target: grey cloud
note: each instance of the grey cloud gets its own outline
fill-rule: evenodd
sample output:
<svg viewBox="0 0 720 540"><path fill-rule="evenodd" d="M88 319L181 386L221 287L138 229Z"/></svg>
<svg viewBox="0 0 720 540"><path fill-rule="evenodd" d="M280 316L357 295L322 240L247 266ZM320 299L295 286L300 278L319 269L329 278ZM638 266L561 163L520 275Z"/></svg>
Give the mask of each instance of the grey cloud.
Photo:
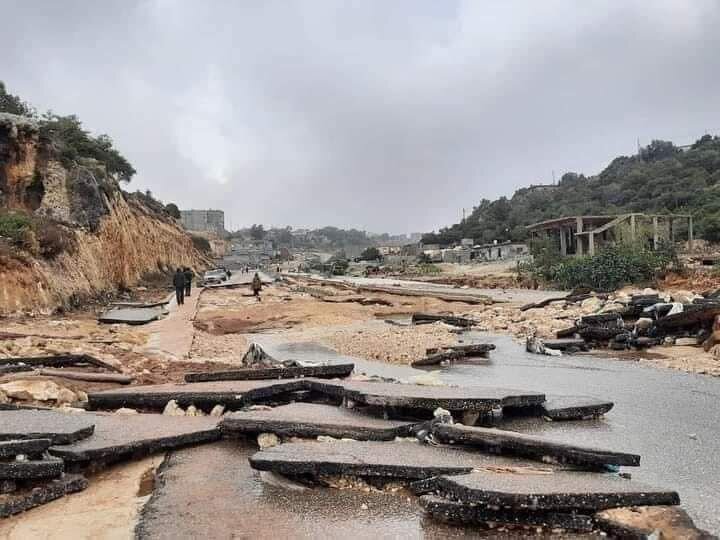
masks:
<svg viewBox="0 0 720 540"><path fill-rule="evenodd" d="M96 2L6 2L2 24L0 74L10 88L41 108L78 114L91 130L109 133L139 171L132 185L187 207L221 207L237 226L251 223L353 226L375 231L403 232L434 229L458 219L461 208L501 195L569 169L594 174L615 155L633 152L636 139L669 138L685 144L706 131L720 132L719 5L715 0L602 1L516 0L502 2L360 1L173 2L169 0Z"/></svg>

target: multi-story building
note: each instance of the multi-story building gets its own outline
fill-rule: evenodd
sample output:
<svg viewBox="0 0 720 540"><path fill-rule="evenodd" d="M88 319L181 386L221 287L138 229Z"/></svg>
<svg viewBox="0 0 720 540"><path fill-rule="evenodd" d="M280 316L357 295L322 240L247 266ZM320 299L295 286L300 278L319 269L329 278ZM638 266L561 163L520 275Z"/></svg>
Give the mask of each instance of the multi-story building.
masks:
<svg viewBox="0 0 720 540"><path fill-rule="evenodd" d="M181 210L181 223L186 230L193 231L215 232L219 235L225 234L224 221L224 212L221 210L192 210Z"/></svg>

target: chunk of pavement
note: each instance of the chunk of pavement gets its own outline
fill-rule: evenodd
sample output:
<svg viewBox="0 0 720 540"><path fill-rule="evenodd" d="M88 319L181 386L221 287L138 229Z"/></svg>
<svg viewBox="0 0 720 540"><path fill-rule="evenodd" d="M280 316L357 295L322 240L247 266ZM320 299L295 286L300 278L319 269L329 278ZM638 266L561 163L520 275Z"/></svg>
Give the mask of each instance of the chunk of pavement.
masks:
<svg viewBox="0 0 720 540"><path fill-rule="evenodd" d="M109 324L124 323L122 324L137 325L146 324L159 318L166 312L164 306L156 306L152 307L113 307L98 315L98 322Z"/></svg>
<svg viewBox="0 0 720 540"><path fill-rule="evenodd" d="M432 386L381 382L339 381L316 381L312 382L312 389L331 395L342 396L355 402L374 406L423 409L432 411L440 407L450 411L469 410L485 411L506 406L521 407L539 405L545 401L545 394L492 387L469 386L465 387L443 386Z"/></svg>
<svg viewBox="0 0 720 540"><path fill-rule="evenodd" d="M255 453L250 459L251 466L257 470L270 471L288 476L307 475L331 475L372 476L416 480L447 474L463 474L480 467L515 467L521 462L498 456L488 455L451 447L437 447L403 440L392 442L364 441L344 441L287 443ZM538 470L530 465L528 469Z"/></svg>
<svg viewBox="0 0 720 540"><path fill-rule="evenodd" d="M37 438L39 439L28 439L0 441L0 458L13 457L19 455L28 455L32 456L41 454L51 445L51 440L46 438L44 439ZM0 412L0 417L1 419L3 413Z"/></svg>
<svg viewBox="0 0 720 540"><path fill-rule="evenodd" d="M30 460L20 460L4 461L0 462L0 480L24 480L33 479L56 478L62 475L64 469L64 465L62 459L51 458L46 459Z"/></svg>
<svg viewBox="0 0 720 540"><path fill-rule="evenodd" d="M96 461L107 463L129 458L135 458L156 452L196 444L216 441L222 436L217 426L217 419L209 417L172 417L156 414L119 415L86 413L95 422L95 432L92 437L69 445L53 446L49 450L51 454L61 458L68 462L81 462Z"/></svg>
<svg viewBox="0 0 720 540"><path fill-rule="evenodd" d="M448 424L436 423L432 429L432 435L440 442L453 444L454 443L470 445L492 453L515 455L546 462L550 460L557 462L583 466L600 467L605 465L626 466L640 466L640 456L638 455L588 447L572 445L556 442L541 437L492 428L472 427L459 424Z"/></svg>
<svg viewBox="0 0 720 540"><path fill-rule="evenodd" d="M0 359L0 366L10 366L14 365L32 367L32 368L41 367L54 367L58 368L72 366L93 366L112 371L120 371L117 367L86 354L60 354L49 356L19 357L4 358Z"/></svg>
<svg viewBox="0 0 720 540"><path fill-rule="evenodd" d="M60 478L48 482L18 490L10 494L0 495L0 518L4 518L30 509L47 503L60 498L66 495L84 490L88 484L87 480L82 475L76 475L66 474Z"/></svg>
<svg viewBox="0 0 720 540"><path fill-rule="evenodd" d="M178 405L184 407L191 405L210 408L217 404L236 407L284 393L309 389L309 383L304 379L289 379L270 381L263 380L255 381L219 381L192 383L148 385L102 391L88 394L89 409L113 409L122 407L163 409L170 400L175 400Z"/></svg>
<svg viewBox="0 0 720 540"><path fill-rule="evenodd" d="M91 416L84 414L75 414L36 409L20 409L16 410L0 410L0 440L27 439L50 439L53 444L67 444L84 439L93 434L95 421Z"/></svg>
<svg viewBox="0 0 720 540"><path fill-rule="evenodd" d="M357 440L392 440L398 436L409 436L415 423L409 422L387 420L345 408L328 405L305 403L293 403L268 410L235 412L226 415L219 425L223 432L241 432L252 433L271 432L284 437L299 437L312 438L323 435L338 438L349 438Z"/></svg>
<svg viewBox="0 0 720 540"><path fill-rule="evenodd" d="M570 512L566 513L554 512L503 510L493 509L479 505L469 505L432 495L426 495L419 498L420 504L432 518L447 523L476 524L485 524L490 523L500 525L541 527L545 529L560 529L587 532L593 530L593 519L589 516Z"/></svg>
<svg viewBox="0 0 720 540"><path fill-rule="evenodd" d="M549 396L547 400L541 405L544 415L554 420L579 420L601 416L611 410L615 406L613 402L601 400L592 397L580 396Z"/></svg>
<svg viewBox="0 0 720 540"><path fill-rule="evenodd" d="M350 363L334 364L311 366L277 367L263 368L249 368L225 371L189 373L185 375L185 382L195 382L241 380L286 379L304 377L327 378L341 378L349 376L354 368L354 364Z"/></svg>
<svg viewBox="0 0 720 540"><path fill-rule="evenodd" d="M653 538L680 538L688 540L707 540L716 539L717 537L696 527L689 515L681 508L670 506L640 506L642 507L618 508L606 510L596 513L594 517L599 528L611 537L642 540Z"/></svg>
<svg viewBox="0 0 720 540"><path fill-rule="evenodd" d="M545 474L524 474L499 468L479 467L473 473L454 476L441 476L436 479L435 486L439 495L467 504L487 505L499 509L565 511L598 511L610 508L643 505L679 505L679 495L674 491L658 489L623 478L616 474L561 470Z"/></svg>
<svg viewBox="0 0 720 540"><path fill-rule="evenodd" d="M338 489L320 486L310 489L295 489L298 485L276 475L270 484L267 475L250 468L248 457L258 451L254 441L225 439L216 443L188 448L170 453L156 482L152 497L143 507L138 517L136 537L157 540L175 540L179 538L216 538L224 533L218 533L218 524L222 524L223 530L247 538L309 539L318 538L416 538L421 535L427 538L476 538L478 532L428 519L414 498L402 491L382 493L352 489Z"/></svg>

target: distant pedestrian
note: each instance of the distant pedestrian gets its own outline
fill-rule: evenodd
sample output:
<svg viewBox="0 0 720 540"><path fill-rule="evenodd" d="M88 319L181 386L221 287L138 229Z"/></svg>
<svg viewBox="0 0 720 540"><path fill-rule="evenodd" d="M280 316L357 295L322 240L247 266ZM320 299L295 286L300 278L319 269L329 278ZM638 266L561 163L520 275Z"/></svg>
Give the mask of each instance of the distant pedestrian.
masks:
<svg viewBox="0 0 720 540"><path fill-rule="evenodd" d="M262 289L262 282L260 277L257 271L254 275L251 285L252 290L255 297L261 302L260 293Z"/></svg>
<svg viewBox="0 0 720 540"><path fill-rule="evenodd" d="M185 290L184 294L186 298L191 296L191 290L192 282L194 275L193 271L190 268L186 267L184 269L185 286Z"/></svg>
<svg viewBox="0 0 720 540"><path fill-rule="evenodd" d="M175 288L177 304L182 306L184 303L185 281L185 274L181 268L177 268L176 272L173 278L173 284Z"/></svg>

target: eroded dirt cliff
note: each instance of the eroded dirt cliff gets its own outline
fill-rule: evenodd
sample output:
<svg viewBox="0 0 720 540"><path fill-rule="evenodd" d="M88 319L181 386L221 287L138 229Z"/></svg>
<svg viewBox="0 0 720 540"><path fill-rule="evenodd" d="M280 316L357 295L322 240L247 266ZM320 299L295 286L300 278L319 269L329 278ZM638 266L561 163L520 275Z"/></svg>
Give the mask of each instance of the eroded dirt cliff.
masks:
<svg viewBox="0 0 720 540"><path fill-rule="evenodd" d="M89 160L70 164L62 161L54 150L52 140L46 138L33 121L2 113L0 117L0 212L16 214L28 219L50 223L54 232L62 237L63 249L54 250L51 257L45 254L31 232L20 242L0 237L0 315L28 312L48 312L58 308L76 305L85 300L136 285L144 275L167 271L178 266L188 266L200 271L209 261L194 247L189 236L152 199L122 192L117 182L96 162Z"/></svg>

